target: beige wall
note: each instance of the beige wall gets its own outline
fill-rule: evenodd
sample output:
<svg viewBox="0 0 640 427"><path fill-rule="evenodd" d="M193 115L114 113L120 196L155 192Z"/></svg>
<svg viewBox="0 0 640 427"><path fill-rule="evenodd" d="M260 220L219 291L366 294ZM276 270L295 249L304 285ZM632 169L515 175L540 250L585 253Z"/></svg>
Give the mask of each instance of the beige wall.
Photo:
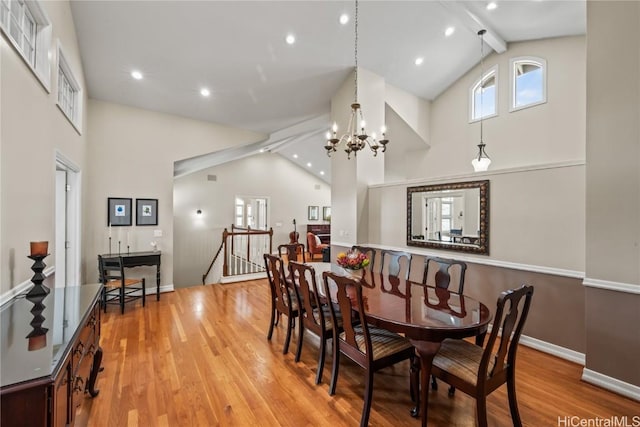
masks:
<svg viewBox="0 0 640 427"><path fill-rule="evenodd" d="M54 266L56 261L55 246L55 168L56 150L85 171L86 167L85 159L86 141L86 118L81 125L82 135L77 132L56 105L57 93L57 42L61 43L67 60L83 90L83 102L86 107L86 87L74 27L68 2L41 2L52 24L53 36L49 50L51 57L51 93L47 92L4 36L0 36L0 91L2 95L0 102L0 161L1 181L0 276L0 294L4 294L21 283L28 281L34 273L29 269L33 262L27 258L30 240L48 240L51 255L44 261L49 266Z"/></svg>
<svg viewBox="0 0 640 427"><path fill-rule="evenodd" d="M89 106L88 138L89 142L88 163L91 167L85 173L87 188L85 203L86 220L84 261L87 281L97 278L97 254L108 252L107 197L125 197L134 199L139 198L149 198L158 199L158 226L143 226L123 227L123 239L127 232L131 233L132 251L151 250L150 241L157 241L162 252L161 285L173 285L174 245L173 216L173 165L174 161L260 140L264 137L258 134L204 122L114 104L91 100ZM140 274L144 274L153 279L154 269L140 269ZM162 230L163 236L159 238L153 236L154 230ZM117 232L114 228L114 241Z"/></svg>
<svg viewBox="0 0 640 427"><path fill-rule="evenodd" d="M586 301L587 369L640 387L640 249L638 243L640 236L640 107L640 2L587 2L588 37L587 50L587 129L586 146L587 158L586 181Z"/></svg>
<svg viewBox="0 0 640 427"><path fill-rule="evenodd" d="M273 230L273 251L278 245L289 242L289 234L293 229L292 220L296 219L300 243L306 244L306 223L323 224L322 217L317 221L308 221L307 206L318 206L322 216L322 206L330 206L331 194L329 185L278 154L264 153L224 164L176 179L174 187L174 283L176 287L191 286L199 284L221 242L222 231L226 228L230 231L230 227L234 220L234 206L235 196L269 197L268 221ZM216 181L209 181L207 175L216 175ZM196 209L202 209L202 215L196 215Z"/></svg>
<svg viewBox="0 0 640 427"><path fill-rule="evenodd" d="M585 118L585 37L566 37L529 42L511 43L506 53L489 55L485 60L485 70L498 64L498 116L484 120L484 137L487 152L493 162L491 170L570 160L584 160ZM428 159L423 163L424 177L433 177L469 173L471 160L476 154L479 141L479 123L469 124L468 93L470 86L479 78L480 70L477 66L451 86L433 102L431 110L431 147ZM508 108L509 86L509 59L517 56L536 56L546 59L548 67L547 79L548 102L542 105L510 113Z"/></svg>

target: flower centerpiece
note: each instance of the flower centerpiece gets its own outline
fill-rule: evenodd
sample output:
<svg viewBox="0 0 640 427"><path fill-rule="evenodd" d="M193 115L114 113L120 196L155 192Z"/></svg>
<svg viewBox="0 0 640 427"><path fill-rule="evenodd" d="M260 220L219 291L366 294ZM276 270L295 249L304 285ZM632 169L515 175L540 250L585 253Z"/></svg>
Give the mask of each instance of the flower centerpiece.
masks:
<svg viewBox="0 0 640 427"><path fill-rule="evenodd" d="M346 269L357 270L361 269L369 265L370 261L366 254L363 253L356 250L351 250L339 253L337 257L337 264Z"/></svg>

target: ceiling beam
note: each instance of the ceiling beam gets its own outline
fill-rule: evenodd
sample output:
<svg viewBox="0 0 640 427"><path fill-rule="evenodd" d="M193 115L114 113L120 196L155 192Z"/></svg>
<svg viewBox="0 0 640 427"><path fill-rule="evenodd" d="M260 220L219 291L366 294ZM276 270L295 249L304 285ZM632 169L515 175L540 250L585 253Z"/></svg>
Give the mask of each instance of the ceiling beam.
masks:
<svg viewBox="0 0 640 427"><path fill-rule="evenodd" d="M482 29L486 29L486 33L484 36L484 42L492 48L496 53L504 53L507 49L507 42L503 39L485 22L476 15L463 4L458 1L454 1L440 0L439 3L462 22L465 27L475 33Z"/></svg>

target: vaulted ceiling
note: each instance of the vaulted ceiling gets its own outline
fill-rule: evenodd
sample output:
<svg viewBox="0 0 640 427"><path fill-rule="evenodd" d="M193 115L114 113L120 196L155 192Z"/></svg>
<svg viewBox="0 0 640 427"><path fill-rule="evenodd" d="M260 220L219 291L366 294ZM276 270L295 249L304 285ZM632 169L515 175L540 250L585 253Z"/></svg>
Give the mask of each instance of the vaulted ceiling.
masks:
<svg viewBox="0 0 640 427"><path fill-rule="evenodd" d="M90 98L153 110L270 134L328 113L331 97L354 67L354 1L88 1L74 0L71 4ZM425 99L434 99L479 61L478 29L488 29L485 52L504 49L509 42L579 34L584 34L586 25L586 6L584 1L496 1L496 9L488 10L486 1L363 1L359 2L359 65L383 77L389 83ZM294 137L281 146L289 156L311 144L323 145L323 134L307 131L299 142ZM131 75L132 70L139 70L144 78L135 81ZM347 25L338 22L342 13L350 17ZM288 34L296 37L293 45L284 41ZM200 94L202 87L211 91L207 98ZM444 35L448 27L455 28L451 36ZM416 58L424 58L421 65L415 64Z"/></svg>

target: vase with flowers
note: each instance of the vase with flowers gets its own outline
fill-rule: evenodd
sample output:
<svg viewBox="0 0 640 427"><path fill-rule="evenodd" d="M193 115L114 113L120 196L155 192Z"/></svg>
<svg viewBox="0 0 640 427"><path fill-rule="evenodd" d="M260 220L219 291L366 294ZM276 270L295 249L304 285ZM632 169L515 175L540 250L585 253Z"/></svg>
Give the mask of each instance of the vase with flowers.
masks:
<svg viewBox="0 0 640 427"><path fill-rule="evenodd" d="M369 265L370 261L367 255L357 250L351 250L339 253L336 261L338 265L346 269L353 270L359 270L364 268Z"/></svg>

